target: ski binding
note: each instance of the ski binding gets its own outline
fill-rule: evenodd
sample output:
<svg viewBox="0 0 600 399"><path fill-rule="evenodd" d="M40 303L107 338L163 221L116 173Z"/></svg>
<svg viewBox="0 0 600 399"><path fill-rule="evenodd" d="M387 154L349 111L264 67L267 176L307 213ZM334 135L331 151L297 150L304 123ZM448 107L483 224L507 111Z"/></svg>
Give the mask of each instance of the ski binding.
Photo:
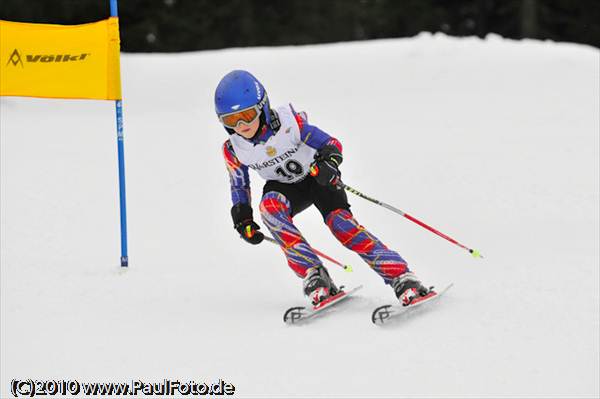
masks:
<svg viewBox="0 0 600 399"><path fill-rule="evenodd" d="M433 302L440 298L441 296L453 286L453 282L438 292L432 290L425 296L416 298L413 302L408 305L397 304L389 305L385 305L378 307L373 311L371 319L372 322L377 325L382 325L386 323L391 319L410 312L416 308L427 303Z"/></svg>
<svg viewBox="0 0 600 399"><path fill-rule="evenodd" d="M340 287L340 292L322 301L316 305L311 307L293 307L288 309L284 314L283 319L286 324L297 324L312 318L318 315L324 310L333 306L353 295L357 291L362 288L362 284L350 290L346 291L343 290L344 286Z"/></svg>

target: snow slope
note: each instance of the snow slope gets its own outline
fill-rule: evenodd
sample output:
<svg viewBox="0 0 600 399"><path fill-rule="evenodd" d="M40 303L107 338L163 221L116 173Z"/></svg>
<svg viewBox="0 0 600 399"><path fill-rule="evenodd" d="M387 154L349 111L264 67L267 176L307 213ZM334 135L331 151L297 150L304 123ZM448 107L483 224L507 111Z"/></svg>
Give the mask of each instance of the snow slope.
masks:
<svg viewBox="0 0 600 399"><path fill-rule="evenodd" d="M122 55L131 268L120 271L116 144L113 103L105 102L1 98L1 397L8 397L12 378L77 379L84 381L188 379L210 381L222 378L234 384L238 397L599 397L599 130L600 50L586 46L535 41L510 41L491 35L485 40L422 34L414 38L300 47L236 49L171 55ZM243 243L231 228L228 181L219 148L227 136L213 115L212 94L221 76L236 67L251 70L266 86L273 105L292 101L296 109L307 110L311 121L342 141L345 150L344 179L349 185L410 213L481 252L487 257L479 261L434 234L357 197L350 198L356 218L389 246L399 251L425 283L438 286L456 283L439 305L386 329L370 325L371 308L394 298L391 291L360 259L333 239L314 207L294 219L312 245L354 267L352 274L330 267L337 283L366 287L338 311L302 327L286 327L281 320L284 309L302 302L301 283L288 268L279 249L267 243L256 247ZM252 173L255 209L263 186L258 176Z"/></svg>

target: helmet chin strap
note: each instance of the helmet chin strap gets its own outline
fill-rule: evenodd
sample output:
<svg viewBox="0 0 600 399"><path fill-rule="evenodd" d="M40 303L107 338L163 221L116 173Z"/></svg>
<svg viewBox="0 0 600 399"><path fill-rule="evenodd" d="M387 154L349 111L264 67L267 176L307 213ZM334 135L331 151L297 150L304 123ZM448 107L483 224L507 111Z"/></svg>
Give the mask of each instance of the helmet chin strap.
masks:
<svg viewBox="0 0 600 399"><path fill-rule="evenodd" d="M277 132L281 125L280 119L275 111L269 108L270 117L270 121L268 125L273 132ZM265 126L267 126L266 117L264 112L262 112L259 118L260 122L257 130L254 136L249 140L253 141L261 134L263 133Z"/></svg>
<svg viewBox="0 0 600 399"><path fill-rule="evenodd" d="M277 132L281 126L281 123L278 114L273 109L269 109L270 115L270 128L274 131L272 132Z"/></svg>

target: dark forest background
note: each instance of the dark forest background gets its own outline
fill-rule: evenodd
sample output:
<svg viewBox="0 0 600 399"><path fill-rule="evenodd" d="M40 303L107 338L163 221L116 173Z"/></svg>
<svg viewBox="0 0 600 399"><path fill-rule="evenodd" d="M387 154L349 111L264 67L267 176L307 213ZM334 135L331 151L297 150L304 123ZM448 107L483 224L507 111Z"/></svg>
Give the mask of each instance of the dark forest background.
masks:
<svg viewBox="0 0 600 399"><path fill-rule="evenodd" d="M443 32L450 35L484 37L490 31L511 39L532 38L583 43L600 47L600 0L321 0L120 0L119 5L122 50L126 52L175 52L234 47L291 45L412 36L422 31ZM66 24L86 23L106 18L109 14L109 0L0 0L0 19L15 21Z"/></svg>

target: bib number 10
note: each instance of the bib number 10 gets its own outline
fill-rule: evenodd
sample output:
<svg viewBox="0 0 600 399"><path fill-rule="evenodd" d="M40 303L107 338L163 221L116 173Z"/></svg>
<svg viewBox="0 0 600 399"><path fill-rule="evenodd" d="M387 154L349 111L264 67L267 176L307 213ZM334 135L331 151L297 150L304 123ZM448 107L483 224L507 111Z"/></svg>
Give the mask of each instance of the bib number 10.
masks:
<svg viewBox="0 0 600 399"><path fill-rule="evenodd" d="M295 177L301 176L304 174L304 170L301 164L294 160L289 160L283 165L285 166L280 166L275 169L276 174L285 178L289 180L293 179Z"/></svg>

